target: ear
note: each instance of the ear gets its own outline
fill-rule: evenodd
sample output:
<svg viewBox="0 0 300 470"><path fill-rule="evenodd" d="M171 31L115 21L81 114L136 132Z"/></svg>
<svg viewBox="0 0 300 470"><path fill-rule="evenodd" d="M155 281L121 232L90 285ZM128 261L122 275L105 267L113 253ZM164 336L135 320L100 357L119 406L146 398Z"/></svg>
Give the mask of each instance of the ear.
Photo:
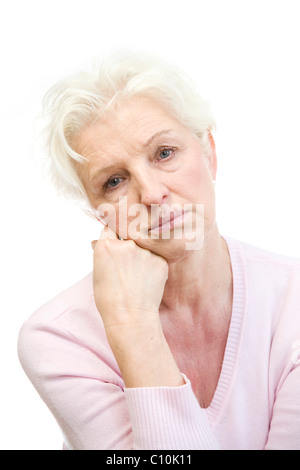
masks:
<svg viewBox="0 0 300 470"><path fill-rule="evenodd" d="M208 131L208 138L209 146L210 148L209 153L207 156L209 160L209 166L213 180L216 180L217 168L217 163L216 148L215 141L210 131Z"/></svg>

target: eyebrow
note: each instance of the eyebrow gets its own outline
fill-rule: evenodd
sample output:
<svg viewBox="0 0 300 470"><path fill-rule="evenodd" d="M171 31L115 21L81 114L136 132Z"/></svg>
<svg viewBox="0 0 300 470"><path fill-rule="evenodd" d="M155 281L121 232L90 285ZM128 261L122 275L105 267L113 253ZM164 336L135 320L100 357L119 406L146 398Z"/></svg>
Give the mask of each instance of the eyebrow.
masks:
<svg viewBox="0 0 300 470"><path fill-rule="evenodd" d="M95 172L91 177L91 184L93 184L97 178L99 178L103 172L104 173L117 166L117 162L107 166L96 171ZM154 134L142 145L144 148L149 146L150 145L151 145L154 140L162 135L171 133L174 132L170 129L166 130L159 131Z"/></svg>
<svg viewBox="0 0 300 470"><path fill-rule="evenodd" d="M153 141L154 140L158 137L164 134L168 134L172 132L172 130L170 129L166 130L159 131L150 137L147 142L143 145L145 147L150 145Z"/></svg>

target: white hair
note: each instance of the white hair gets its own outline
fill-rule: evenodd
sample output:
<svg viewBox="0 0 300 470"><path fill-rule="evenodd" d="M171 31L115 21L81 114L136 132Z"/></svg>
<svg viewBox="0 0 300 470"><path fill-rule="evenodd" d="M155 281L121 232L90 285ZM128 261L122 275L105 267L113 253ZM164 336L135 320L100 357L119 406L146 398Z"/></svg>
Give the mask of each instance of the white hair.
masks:
<svg viewBox="0 0 300 470"><path fill-rule="evenodd" d="M148 55L128 52L112 54L100 62L96 62L91 72L80 72L60 81L49 90L44 100L44 115L48 122L45 131L48 165L50 176L58 191L66 196L88 204L86 192L78 175L75 168L75 162L82 162L86 159L71 147L72 140L86 124L92 124L95 120L99 120L104 113L120 100L124 101L137 96L147 96L165 105L170 112L181 122L200 138L205 148L207 140L208 131L215 129L215 122L210 110L209 104L198 94L193 83L181 70L162 59Z"/></svg>

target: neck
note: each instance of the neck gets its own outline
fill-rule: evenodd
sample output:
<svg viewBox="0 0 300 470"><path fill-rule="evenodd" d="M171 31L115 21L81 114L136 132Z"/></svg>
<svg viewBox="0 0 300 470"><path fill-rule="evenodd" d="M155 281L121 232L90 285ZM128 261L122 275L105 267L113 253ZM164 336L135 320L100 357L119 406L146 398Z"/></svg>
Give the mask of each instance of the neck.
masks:
<svg viewBox="0 0 300 470"><path fill-rule="evenodd" d="M187 256L180 260L169 264L169 276L167 280L161 305L161 311L171 313L180 317L188 312L194 317L207 317L208 313L210 318L220 316L219 311L224 315L224 309L228 314L231 313L232 297L232 276L230 259L226 242L220 235L216 226L207 235L202 250L190 251Z"/></svg>

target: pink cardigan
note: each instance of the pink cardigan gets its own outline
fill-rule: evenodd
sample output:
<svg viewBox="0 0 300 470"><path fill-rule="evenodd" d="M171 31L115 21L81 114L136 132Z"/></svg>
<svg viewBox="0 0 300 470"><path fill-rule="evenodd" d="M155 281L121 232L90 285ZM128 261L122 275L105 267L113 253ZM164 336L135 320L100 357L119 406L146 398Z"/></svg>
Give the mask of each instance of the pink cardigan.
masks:
<svg viewBox="0 0 300 470"><path fill-rule="evenodd" d="M231 324L221 374L212 402L208 408L202 409L195 398L189 381L182 371L186 384L178 387L125 388L118 366L108 344L102 322L94 303L91 274L43 306L27 320L20 331L18 347L20 361L26 373L60 425L64 438L64 447L68 449L107 449L111 450L132 449L176 449L300 449L300 261L275 254L226 238L230 253L234 280L234 294Z"/></svg>

